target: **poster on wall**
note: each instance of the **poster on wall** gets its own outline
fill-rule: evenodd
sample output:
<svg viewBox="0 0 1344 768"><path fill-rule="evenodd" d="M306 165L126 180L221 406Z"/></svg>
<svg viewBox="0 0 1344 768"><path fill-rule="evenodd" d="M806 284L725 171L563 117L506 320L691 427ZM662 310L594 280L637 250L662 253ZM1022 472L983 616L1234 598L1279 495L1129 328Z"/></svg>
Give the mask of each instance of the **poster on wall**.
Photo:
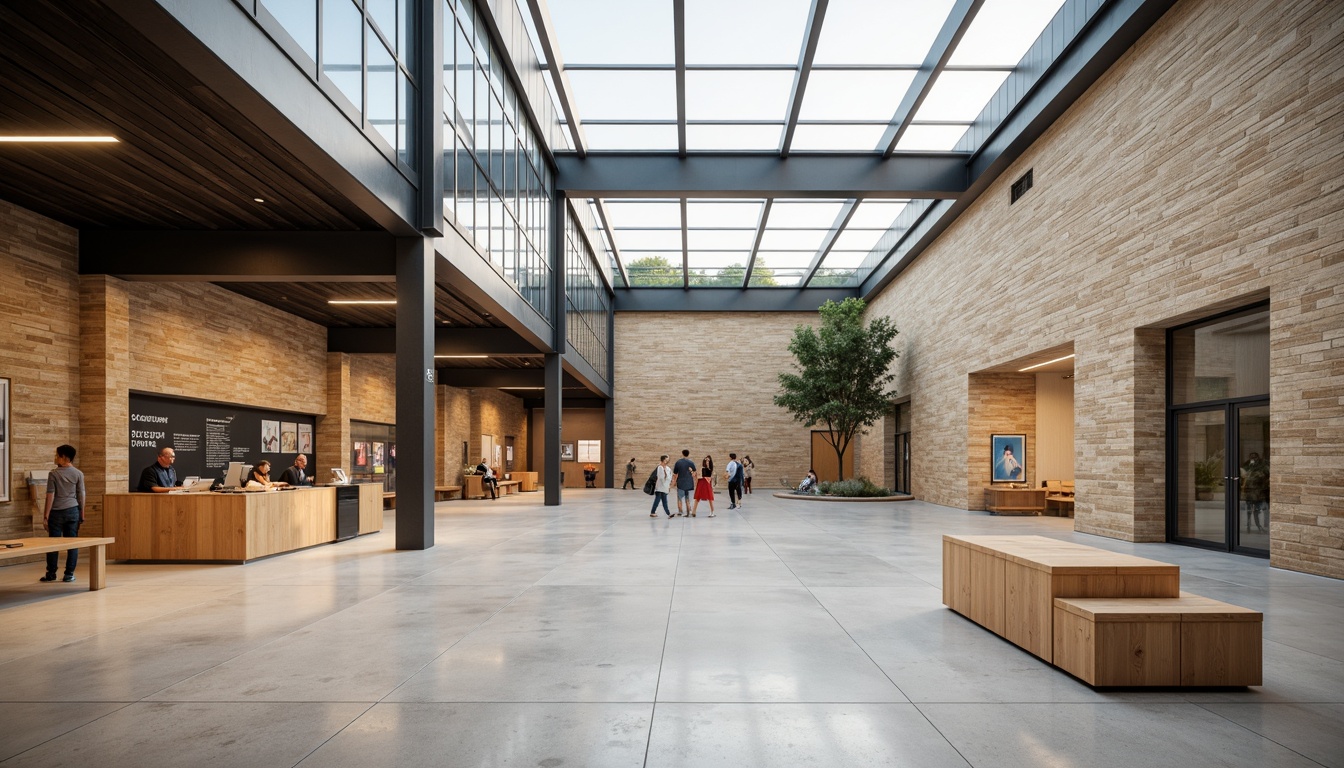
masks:
<svg viewBox="0 0 1344 768"><path fill-rule="evenodd" d="M310 462L314 460L315 436L315 417L297 413L265 410L230 404L152 394L132 392L129 397L128 457L130 470L126 488L133 490L143 468L153 463L160 448L173 447L176 453L175 469L179 480L193 475L205 478L222 478L230 463L255 464L268 453L277 453L280 448L281 423L293 424L295 431L306 429L311 437L307 452ZM290 456L282 464L288 466Z"/></svg>
<svg viewBox="0 0 1344 768"><path fill-rule="evenodd" d="M10 378L0 378L0 502L12 502L11 483L11 461L10 438L11 429L10 418Z"/></svg>
<svg viewBox="0 0 1344 768"><path fill-rule="evenodd" d="M294 453L297 448L297 425L292 422L283 422L281 426L280 439L280 451L283 453Z"/></svg>
<svg viewBox="0 0 1344 768"><path fill-rule="evenodd" d="M271 420L262 420L262 444L261 451L265 453L274 453L279 451L279 444L280 422Z"/></svg>
<svg viewBox="0 0 1344 768"><path fill-rule="evenodd" d="M571 442L562 442L560 446L560 453L561 461L575 461L575 443Z"/></svg>
<svg viewBox="0 0 1344 768"><path fill-rule="evenodd" d="M369 448L368 444L363 442L355 442L353 445L353 450L352 465L358 468L364 468L369 466L368 452Z"/></svg>
<svg viewBox="0 0 1344 768"><path fill-rule="evenodd" d="M375 469L382 468L385 464L385 444L381 442L372 442L372 464Z"/></svg>
<svg viewBox="0 0 1344 768"><path fill-rule="evenodd" d="M1026 483L1026 471L1027 459L1025 445L1025 434L992 434L991 439L991 457L992 483Z"/></svg>
<svg viewBox="0 0 1344 768"><path fill-rule="evenodd" d="M578 440L578 461L584 463L592 463L596 464L601 462L601 440Z"/></svg>
<svg viewBox="0 0 1344 768"><path fill-rule="evenodd" d="M298 453L309 454L313 452L312 448L313 438L313 429L311 425L305 424L298 424Z"/></svg>

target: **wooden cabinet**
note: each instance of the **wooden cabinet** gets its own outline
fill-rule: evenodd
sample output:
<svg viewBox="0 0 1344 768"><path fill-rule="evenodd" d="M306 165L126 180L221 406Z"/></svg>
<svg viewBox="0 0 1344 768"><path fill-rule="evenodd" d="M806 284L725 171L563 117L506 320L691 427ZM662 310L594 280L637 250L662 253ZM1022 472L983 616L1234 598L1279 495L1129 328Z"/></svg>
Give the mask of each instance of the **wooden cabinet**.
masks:
<svg viewBox="0 0 1344 768"><path fill-rule="evenodd" d="M986 510L996 514L1037 514L1045 511L1046 505L1046 489L1022 489L990 487L986 489Z"/></svg>

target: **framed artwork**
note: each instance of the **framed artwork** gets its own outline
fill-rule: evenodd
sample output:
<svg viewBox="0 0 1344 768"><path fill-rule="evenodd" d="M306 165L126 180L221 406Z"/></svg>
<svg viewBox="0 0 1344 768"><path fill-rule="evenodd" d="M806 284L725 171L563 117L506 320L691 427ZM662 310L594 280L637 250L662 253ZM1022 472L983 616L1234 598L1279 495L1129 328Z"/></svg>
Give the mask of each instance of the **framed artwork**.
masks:
<svg viewBox="0 0 1344 768"><path fill-rule="evenodd" d="M1025 483L1027 479L1027 460L1024 434L991 434L991 479L993 483Z"/></svg>
<svg viewBox="0 0 1344 768"><path fill-rule="evenodd" d="M560 446L560 451L561 461L575 461L576 447L574 442L562 442Z"/></svg>
<svg viewBox="0 0 1344 768"><path fill-rule="evenodd" d="M262 447L261 449L263 453L272 453L279 452L280 448L280 422L273 420L264 420L261 422L262 430Z"/></svg>
<svg viewBox="0 0 1344 768"><path fill-rule="evenodd" d="M601 440L578 440L578 461L586 463L601 463Z"/></svg>
<svg viewBox="0 0 1344 768"><path fill-rule="evenodd" d="M385 444L381 442L372 442L372 459L374 468L379 468L385 466Z"/></svg>
<svg viewBox="0 0 1344 768"><path fill-rule="evenodd" d="M280 451L284 453L294 453L297 448L297 424L293 422L282 422L280 438Z"/></svg>
<svg viewBox="0 0 1344 768"><path fill-rule="evenodd" d="M10 439L11 431L10 417L11 413L10 404L10 388L11 380L7 378L0 378L0 502L12 502L11 483L11 443Z"/></svg>
<svg viewBox="0 0 1344 768"><path fill-rule="evenodd" d="M298 426L298 453L309 454L313 453L312 440L313 435L312 430L312 425L301 423Z"/></svg>

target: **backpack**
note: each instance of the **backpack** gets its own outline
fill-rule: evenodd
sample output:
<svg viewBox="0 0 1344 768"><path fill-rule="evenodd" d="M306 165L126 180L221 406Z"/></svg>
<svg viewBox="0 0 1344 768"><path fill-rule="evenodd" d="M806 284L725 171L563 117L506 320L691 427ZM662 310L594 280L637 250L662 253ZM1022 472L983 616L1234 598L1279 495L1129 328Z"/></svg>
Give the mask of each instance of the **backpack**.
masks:
<svg viewBox="0 0 1344 768"><path fill-rule="evenodd" d="M658 469L656 467L646 481L643 487L643 492L649 495L653 495L656 489Z"/></svg>

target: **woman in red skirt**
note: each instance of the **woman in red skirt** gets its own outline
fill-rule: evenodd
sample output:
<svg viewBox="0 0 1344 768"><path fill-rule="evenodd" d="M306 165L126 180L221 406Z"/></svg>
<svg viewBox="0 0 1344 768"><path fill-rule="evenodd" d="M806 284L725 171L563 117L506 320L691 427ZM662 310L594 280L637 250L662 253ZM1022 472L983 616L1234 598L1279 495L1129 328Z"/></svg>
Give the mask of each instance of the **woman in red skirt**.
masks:
<svg viewBox="0 0 1344 768"><path fill-rule="evenodd" d="M707 467L702 467L702 475L698 480L694 495L695 502L690 515L695 518L699 503L703 500L708 502L710 510L708 517L715 517L714 508L714 492L711 482L712 470Z"/></svg>

